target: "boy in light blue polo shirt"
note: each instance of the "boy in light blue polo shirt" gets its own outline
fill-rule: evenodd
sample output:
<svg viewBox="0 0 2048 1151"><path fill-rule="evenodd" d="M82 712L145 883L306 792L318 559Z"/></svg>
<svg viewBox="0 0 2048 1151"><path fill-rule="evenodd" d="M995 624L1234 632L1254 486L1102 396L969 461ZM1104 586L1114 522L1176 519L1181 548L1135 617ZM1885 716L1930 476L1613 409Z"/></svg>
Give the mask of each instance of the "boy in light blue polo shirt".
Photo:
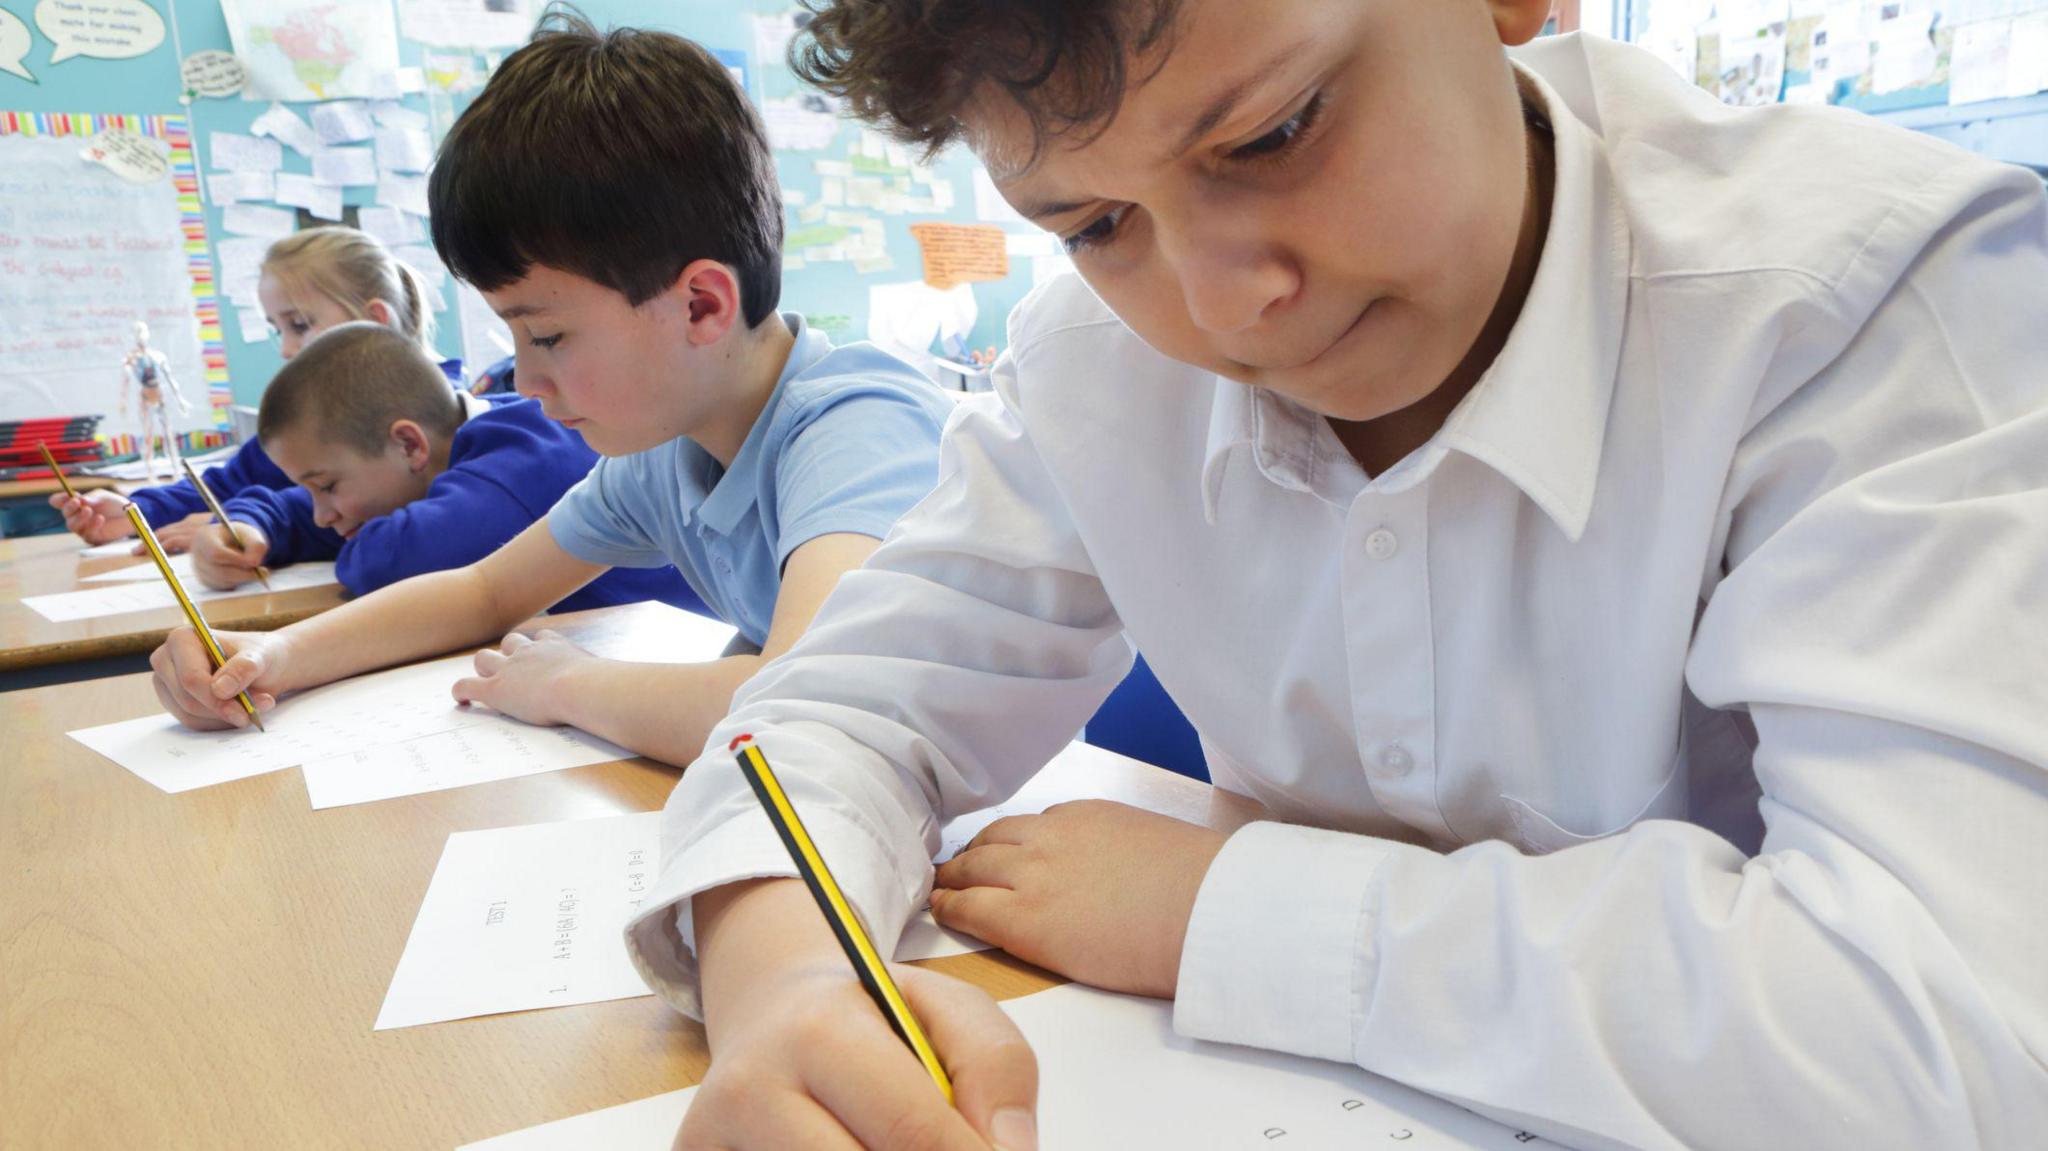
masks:
<svg viewBox="0 0 2048 1151"><path fill-rule="evenodd" d="M937 482L938 441L952 404L909 365L866 345L835 349L797 316L778 313L782 218L776 175L758 119L722 65L697 45L671 35L622 29L601 35L573 15L555 14L498 71L445 138L429 189L435 246L449 270L476 286L517 338L514 386L604 458L547 516L474 564L399 581L327 613L274 632L217 635L231 655L217 673L189 628L173 632L155 662L162 701L181 721L198 728L246 724L235 695L246 689L260 710L280 694L408 660L496 641L453 695L535 724L570 724L649 757L683 764L694 758L741 682L800 637L842 574L861 565L893 523ZM599 659L554 634L505 634L616 565L640 567L675 564L710 607L760 649L696 665ZM589 124L635 123L634 133L591 133Z"/></svg>
<svg viewBox="0 0 2048 1151"><path fill-rule="evenodd" d="M677 438L633 455L602 459L555 507L546 520L557 544L580 560L615 567L676 566L713 612L735 626L756 649L765 645L776 609L784 565L796 548L821 536L843 532L880 539L901 514L933 487L936 477L935 443L953 404L911 366L869 344L835 347L794 312L783 315L795 340L778 383L729 468L689 438Z"/></svg>

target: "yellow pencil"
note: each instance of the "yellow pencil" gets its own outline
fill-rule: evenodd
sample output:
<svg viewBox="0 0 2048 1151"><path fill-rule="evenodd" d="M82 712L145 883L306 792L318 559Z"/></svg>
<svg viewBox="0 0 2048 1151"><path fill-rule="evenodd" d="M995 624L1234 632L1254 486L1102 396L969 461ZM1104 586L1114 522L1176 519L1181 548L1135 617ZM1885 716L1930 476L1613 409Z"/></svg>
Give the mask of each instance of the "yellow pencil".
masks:
<svg viewBox="0 0 2048 1151"><path fill-rule="evenodd" d="M64 474L47 445L46 441L39 440L37 446L45 461L62 485L67 496L74 499L78 498L78 492L69 482L68 477Z"/></svg>
<svg viewBox="0 0 2048 1151"><path fill-rule="evenodd" d="M227 517L222 505L187 459L180 457L180 463L190 482L199 493L213 515L224 528L237 552L245 552L246 548L237 530ZM259 564L255 569L255 574L266 590L272 590L268 580L268 570Z"/></svg>
<svg viewBox="0 0 2048 1151"><path fill-rule="evenodd" d="M125 509L140 538L176 597L186 616L208 653L213 669L217 672L226 661L226 657L202 615L181 584L166 555L137 506L131 503ZM243 691L237 697L255 727L260 731L265 730L260 716L247 692Z"/></svg>
<svg viewBox="0 0 2048 1151"><path fill-rule="evenodd" d="M856 972L857 977L897 1033L915 1054L950 1104L953 1098L951 1083L935 1051L831 873L766 760L749 735L741 735L729 745L747 779Z"/></svg>

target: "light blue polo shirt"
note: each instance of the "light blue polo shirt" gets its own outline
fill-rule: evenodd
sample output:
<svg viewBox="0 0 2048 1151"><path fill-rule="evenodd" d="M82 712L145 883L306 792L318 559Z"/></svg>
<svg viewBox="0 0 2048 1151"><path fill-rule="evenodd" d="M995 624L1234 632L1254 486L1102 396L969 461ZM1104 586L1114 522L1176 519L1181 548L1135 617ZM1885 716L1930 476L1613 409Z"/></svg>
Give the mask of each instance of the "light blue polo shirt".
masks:
<svg viewBox="0 0 2048 1151"><path fill-rule="evenodd" d="M781 314L796 339L780 379L729 470L689 438L675 439L643 452L601 460L547 515L551 533L562 549L589 563L634 567L675 565L708 606L756 645L765 643L780 585L780 573L790 553L809 540L829 533L857 533L879 538L936 484L939 438L953 407L951 400L915 368L869 343L835 347L794 313Z"/></svg>

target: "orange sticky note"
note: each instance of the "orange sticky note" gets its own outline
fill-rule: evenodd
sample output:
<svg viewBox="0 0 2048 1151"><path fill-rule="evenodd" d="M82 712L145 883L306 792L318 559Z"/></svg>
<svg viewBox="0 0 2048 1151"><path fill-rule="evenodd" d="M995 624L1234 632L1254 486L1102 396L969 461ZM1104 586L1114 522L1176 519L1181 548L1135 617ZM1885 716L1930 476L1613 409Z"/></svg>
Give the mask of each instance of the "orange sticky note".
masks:
<svg viewBox="0 0 2048 1151"><path fill-rule="evenodd" d="M922 251L925 283L942 290L949 289L957 284L1001 280L1010 274L1004 230L994 226L925 222L910 225Z"/></svg>

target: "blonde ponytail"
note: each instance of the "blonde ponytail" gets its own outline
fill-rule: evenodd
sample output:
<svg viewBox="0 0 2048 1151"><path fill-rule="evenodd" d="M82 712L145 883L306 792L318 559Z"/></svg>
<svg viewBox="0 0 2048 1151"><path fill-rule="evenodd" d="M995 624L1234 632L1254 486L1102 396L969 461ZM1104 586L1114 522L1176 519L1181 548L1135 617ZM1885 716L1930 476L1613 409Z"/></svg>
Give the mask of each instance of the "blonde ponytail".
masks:
<svg viewBox="0 0 2048 1151"><path fill-rule="evenodd" d="M335 301L353 318L368 320L371 300L384 300L392 312L391 327L422 345L434 359L440 358L433 346L433 317L419 273L394 256L379 240L357 229L336 225L305 229L275 241L267 250L261 270L276 278L289 296L320 295Z"/></svg>

